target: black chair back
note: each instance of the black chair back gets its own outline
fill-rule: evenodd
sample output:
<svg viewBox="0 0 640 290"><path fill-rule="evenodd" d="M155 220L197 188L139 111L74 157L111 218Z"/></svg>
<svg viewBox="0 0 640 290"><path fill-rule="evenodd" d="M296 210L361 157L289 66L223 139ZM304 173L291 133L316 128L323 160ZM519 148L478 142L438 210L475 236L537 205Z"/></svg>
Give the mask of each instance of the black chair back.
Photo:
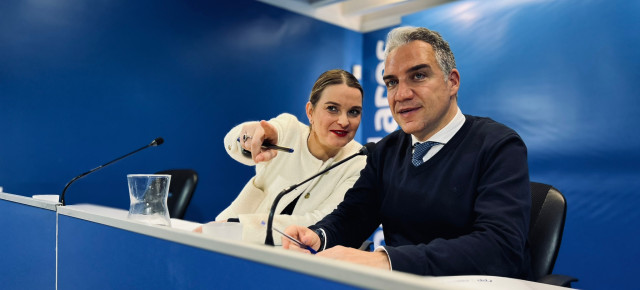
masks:
<svg viewBox="0 0 640 290"><path fill-rule="evenodd" d="M565 197L556 189L550 185L535 182L531 182L532 207L531 210L531 221L529 235L529 239L531 251L532 267L535 280L552 273L557 256L559 251L562 238L567 209Z"/></svg>
<svg viewBox="0 0 640 290"><path fill-rule="evenodd" d="M158 172L156 174L166 174L171 175L170 187L167 202L169 213L171 218L183 219L188 206L198 183L198 175L196 171L189 169L171 169Z"/></svg>

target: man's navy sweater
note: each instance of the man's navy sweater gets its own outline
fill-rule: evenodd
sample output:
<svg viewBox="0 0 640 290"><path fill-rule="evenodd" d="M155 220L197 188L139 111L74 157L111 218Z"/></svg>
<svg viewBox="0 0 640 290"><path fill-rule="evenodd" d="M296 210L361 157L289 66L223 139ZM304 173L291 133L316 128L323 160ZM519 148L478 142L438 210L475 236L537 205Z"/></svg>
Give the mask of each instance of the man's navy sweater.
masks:
<svg viewBox="0 0 640 290"><path fill-rule="evenodd" d="M359 179L336 210L311 228L323 228L327 234L327 248L336 245L358 247L382 223L387 252L393 269L421 275L491 275L526 279L530 278L530 255L527 241L531 203L526 146L518 134L509 128L490 119L466 115L466 122L447 144L433 157L418 167L411 165L412 148L411 136L399 130L380 140L376 148L369 156Z"/></svg>

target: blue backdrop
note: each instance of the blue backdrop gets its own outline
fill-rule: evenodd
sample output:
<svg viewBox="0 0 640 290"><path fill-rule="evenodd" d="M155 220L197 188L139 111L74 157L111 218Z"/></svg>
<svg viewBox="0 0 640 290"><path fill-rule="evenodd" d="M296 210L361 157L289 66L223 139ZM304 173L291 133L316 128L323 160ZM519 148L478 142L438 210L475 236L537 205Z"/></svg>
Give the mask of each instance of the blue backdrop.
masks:
<svg viewBox="0 0 640 290"><path fill-rule="evenodd" d="M253 1L226 1L223 6L215 1L9 1L0 1L0 162L0 184L6 192L24 195L59 194L70 178L145 145L158 136L165 137L165 145L148 149L103 169L74 183L66 193L67 204L92 203L129 209L126 173L150 173L169 168L194 168L200 175L200 182L185 218L201 222L210 221L231 202L252 174L253 169L239 164L228 157L221 141L231 127L243 121L266 119L283 112L293 113L306 122L304 107L315 79L325 70L336 68L350 69L353 65L361 63L362 34Z"/></svg>
<svg viewBox="0 0 640 290"><path fill-rule="evenodd" d="M25 195L58 194L71 178L162 136L166 144L139 153L76 182L67 192L67 203L94 203L128 209L127 173L148 173L170 168L192 168L200 172L200 182L185 219L203 222L213 219L237 194L254 171L227 158L221 140L229 128L244 120L269 118L286 111L306 121L303 108L314 80L323 71L334 68L350 70L353 65L362 63L366 105L358 141L380 138L396 128L386 109L385 91L378 84L381 44L388 29L361 34L253 1L228 1L223 5L210 1L80 1L27 1L9 0L0 3L0 185L8 192ZM635 289L636 260L640 260L640 234L637 226L640 184L637 123L640 58L639 20L640 3L632 0L607 1L603 0L526 1L496 0L492 1L460 1L404 17L403 24L425 26L440 31L452 46L463 78L458 102L464 113L491 117L516 129L528 144L531 180L552 184L567 196L569 209L564 239L555 271L580 277L577 287L589 289Z"/></svg>
<svg viewBox="0 0 640 290"><path fill-rule="evenodd" d="M554 272L573 275L581 280L573 286L586 289L637 289L637 262L640 258L640 232L636 223L640 215L640 177L638 164L640 160L638 130L640 103L638 96L640 89L640 33L640 2L636 1L572 0L559 1L545 0L532 1L498 0L494 1L460 1L403 17L402 25L424 26L440 32L449 41L461 72L461 86L458 101L463 113L490 117L515 129L522 136L528 147L531 180L551 184L563 192L568 201L568 213L562 246ZM365 85L369 101L377 99L374 95L377 59L375 53L375 43L385 38L386 29L364 35L364 49ZM380 124L379 129L367 125L364 137L386 136L384 107L371 102L364 108L378 111L380 118L368 121L370 125Z"/></svg>

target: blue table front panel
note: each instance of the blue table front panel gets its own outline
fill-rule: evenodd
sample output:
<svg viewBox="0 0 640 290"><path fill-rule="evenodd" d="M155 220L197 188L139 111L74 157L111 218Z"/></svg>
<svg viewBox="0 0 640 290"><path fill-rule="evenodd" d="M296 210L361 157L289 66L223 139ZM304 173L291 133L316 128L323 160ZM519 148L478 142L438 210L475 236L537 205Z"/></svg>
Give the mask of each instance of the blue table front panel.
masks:
<svg viewBox="0 0 640 290"><path fill-rule="evenodd" d="M259 263L132 232L67 216L59 215L59 240L58 283L59 289L226 289L230 288L241 289L264 289L297 288L302 287L306 289L354 289L351 286Z"/></svg>
<svg viewBox="0 0 640 290"><path fill-rule="evenodd" d="M0 229L2 233L0 240L0 247L2 254L0 261L0 288L5 289L55 289L56 254L55 250L56 244L56 212L54 211L4 200L0 200Z"/></svg>

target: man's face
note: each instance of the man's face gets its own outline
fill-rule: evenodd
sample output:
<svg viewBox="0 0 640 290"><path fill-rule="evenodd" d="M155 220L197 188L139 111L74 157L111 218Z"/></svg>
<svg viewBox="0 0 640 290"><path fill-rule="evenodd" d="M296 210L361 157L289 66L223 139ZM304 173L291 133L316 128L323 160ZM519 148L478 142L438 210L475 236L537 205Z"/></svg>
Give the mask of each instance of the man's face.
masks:
<svg viewBox="0 0 640 290"><path fill-rule="evenodd" d="M445 77L436 60L434 51L430 44L422 41L412 41L393 50L389 53L385 63L384 79L387 89L387 93L390 109L395 120L405 133L413 135L421 141L424 141L441 129L454 117L457 111L457 102L455 96L458 90L460 77L458 71L454 68L449 75Z"/></svg>

